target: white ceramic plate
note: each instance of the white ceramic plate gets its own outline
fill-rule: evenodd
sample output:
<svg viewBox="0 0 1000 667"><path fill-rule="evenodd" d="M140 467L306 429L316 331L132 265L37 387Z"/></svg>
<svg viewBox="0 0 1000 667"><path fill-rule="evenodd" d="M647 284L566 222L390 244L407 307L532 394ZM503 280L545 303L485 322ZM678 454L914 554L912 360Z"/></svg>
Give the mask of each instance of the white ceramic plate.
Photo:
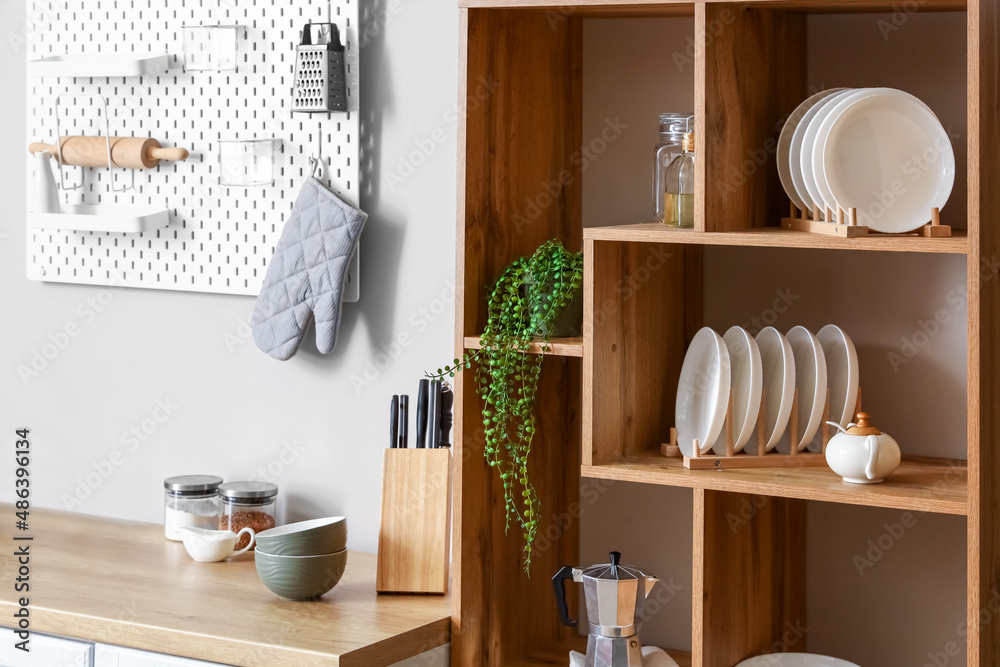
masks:
<svg viewBox="0 0 1000 667"><path fill-rule="evenodd" d="M816 208L822 211L824 204L813 171L813 161L812 157L817 133L822 122L830 111L835 107L837 102L847 96L861 91L855 89L846 89L828 97L823 100L810 110L811 116L808 120L804 118L800 125L800 129L803 133L798 149L799 170L805 194L803 200L811 204L810 209Z"/></svg>
<svg viewBox="0 0 1000 667"><path fill-rule="evenodd" d="M813 654L797 653L774 653L750 658L739 663L736 667L860 667L856 664L841 659Z"/></svg>
<svg viewBox="0 0 1000 667"><path fill-rule="evenodd" d="M878 88L843 108L831 122L823 137L817 137L816 148L821 151L819 159L829 191L840 207L857 207L859 222L878 232L903 233L916 229L930 221L932 207L943 208L953 190L956 168L954 152L947 133L933 112L916 97L896 89Z"/></svg>
<svg viewBox="0 0 1000 667"><path fill-rule="evenodd" d="M790 200L801 210L810 209L796 191L792 177L793 163L791 150L794 133L808 111L825 98L837 92L844 90L844 88L835 88L822 91L809 97L800 104L786 120L778 139L776 157L776 162L780 181ZM794 162L798 159L796 154Z"/></svg>
<svg viewBox="0 0 1000 667"><path fill-rule="evenodd" d="M685 456L691 457L694 452L693 440L697 439L700 444L700 454L710 451L721 431L725 417L731 383L730 360L728 350L722 338L710 328L704 327L696 333L686 353L679 378L675 410L675 426L677 430L678 445Z"/></svg>
<svg viewBox="0 0 1000 667"><path fill-rule="evenodd" d="M722 336L729 353L731 374L731 395L733 406L733 452L740 452L754 431L759 413L763 382L763 375L760 351L755 340L742 327L733 326ZM726 453L726 432L731 426L725 421L720 436L714 446L714 453L723 455Z"/></svg>
<svg viewBox="0 0 1000 667"><path fill-rule="evenodd" d="M818 124L811 155L808 159L812 160L812 175L815 181L816 187L824 205L836 213L839 204L835 199L829 187L824 168L823 158L831 127L844 110L856 101L875 95L879 89L864 88L854 90L850 94L842 96L836 100Z"/></svg>
<svg viewBox="0 0 1000 667"><path fill-rule="evenodd" d="M859 385L859 364L856 349L850 337L838 326L830 324L820 329L817 336L826 358L830 405L829 420L839 423L845 429L854 419L854 409L856 405Z"/></svg>
<svg viewBox="0 0 1000 667"><path fill-rule="evenodd" d="M765 451L772 450L786 429L792 406L795 383L795 369L791 347L785 337L772 327L765 327L755 338L761 355L763 376L763 396Z"/></svg>
<svg viewBox="0 0 1000 667"><path fill-rule="evenodd" d="M798 392L798 408L797 412L798 442L794 444L797 451L803 451L813 439L821 423L826 399L827 387L827 370L824 352L817 338L803 326L795 326L785 335L791 348L795 366L795 385ZM777 446L782 453L789 453L792 444L789 438L780 440Z"/></svg>

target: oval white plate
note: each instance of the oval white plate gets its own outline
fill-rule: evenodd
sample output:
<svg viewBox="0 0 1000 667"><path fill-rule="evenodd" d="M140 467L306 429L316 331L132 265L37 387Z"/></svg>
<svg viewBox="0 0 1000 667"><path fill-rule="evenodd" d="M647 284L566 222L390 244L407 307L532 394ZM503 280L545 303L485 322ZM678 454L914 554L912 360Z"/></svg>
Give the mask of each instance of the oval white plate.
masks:
<svg viewBox="0 0 1000 667"><path fill-rule="evenodd" d="M795 369L791 347L785 337L772 327L765 327L755 338L761 355L763 376L764 417L765 451L772 450L786 429L792 406L795 383Z"/></svg>
<svg viewBox="0 0 1000 667"><path fill-rule="evenodd" d="M675 409L675 426L677 430L678 445L685 456L691 457L694 452L693 439L699 440L701 454L710 451L721 431L725 416L731 384L731 376L729 354L723 339L710 328L704 327L696 333L686 353L679 378Z"/></svg>
<svg viewBox="0 0 1000 667"><path fill-rule="evenodd" d="M857 207L859 222L875 231L889 233L904 233L916 229L930 221L932 207L943 208L953 189L956 170L954 151L947 133L934 113L916 97L895 89L879 88L843 109L832 123L826 137L821 163L830 192L839 205Z"/></svg>
<svg viewBox="0 0 1000 667"><path fill-rule="evenodd" d="M731 382L731 394L733 406L733 449L734 453L742 450L754 431L759 413L763 382L762 362L760 352L756 342L742 327L733 326L722 336L730 356ZM714 446L714 453L722 455L726 453L726 433L730 426L725 421L720 435Z"/></svg>
<svg viewBox="0 0 1000 667"><path fill-rule="evenodd" d="M856 664L841 659L813 654L797 653L775 653L749 658L739 663L736 667L860 667Z"/></svg>
<svg viewBox="0 0 1000 667"><path fill-rule="evenodd" d="M816 111L808 121L804 119L800 126L803 132L798 154L799 167L805 193L804 201L813 205L809 208L819 209L822 213L824 204L815 180L812 157L817 133L822 122L830 111L835 107L837 102L847 96L861 91L857 89L847 89L824 99L810 111Z"/></svg>
<svg viewBox="0 0 1000 667"><path fill-rule="evenodd" d="M798 408L797 412L798 442L794 445L797 451L802 451L813 440L822 420L827 390L827 369L823 350L816 337L803 326L795 326L785 335L791 348L795 366L795 385L798 392ZM790 438L781 440L778 444L778 450L788 454L792 445Z"/></svg>
<svg viewBox="0 0 1000 667"><path fill-rule="evenodd" d="M859 363L856 349L850 337L838 326L830 324L820 329L817 336L826 358L830 405L829 420L836 422L845 428L854 420L854 409L856 405L859 385Z"/></svg>
<svg viewBox="0 0 1000 667"><path fill-rule="evenodd" d="M809 97L800 104L787 119L780 133L777 145L776 161L779 178L783 188L791 201L802 211L810 208L796 191L792 177L793 162L789 157L793 155L791 150L794 133L808 111L825 98L837 92L844 90L844 88L835 88L822 91ZM794 162L798 162L796 156Z"/></svg>

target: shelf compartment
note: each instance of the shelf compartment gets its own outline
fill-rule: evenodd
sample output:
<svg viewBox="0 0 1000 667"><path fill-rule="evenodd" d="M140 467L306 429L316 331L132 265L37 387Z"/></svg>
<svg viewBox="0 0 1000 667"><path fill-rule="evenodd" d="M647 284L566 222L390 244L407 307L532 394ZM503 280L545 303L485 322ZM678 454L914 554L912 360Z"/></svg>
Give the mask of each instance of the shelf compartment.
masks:
<svg viewBox="0 0 1000 667"><path fill-rule="evenodd" d="M543 353L550 356L579 357L583 356L583 337L570 337L568 338L552 338L549 343L549 350ZM464 342L465 349L472 350L481 349L481 337L465 337ZM531 354L542 354L542 347L543 341L539 340L532 343L528 351Z"/></svg>
<svg viewBox="0 0 1000 667"><path fill-rule="evenodd" d="M571 637L566 640L554 644L550 647L533 653L526 657L507 663L507 667L565 667L568 663L568 654L571 650L586 654L587 637L585 635ZM679 667L692 667L692 660L690 652L676 650L665 648L668 655L676 661Z"/></svg>
<svg viewBox="0 0 1000 667"><path fill-rule="evenodd" d="M141 55L125 53L123 54L95 55L70 55L52 56L28 62L28 75L32 77L94 77L99 78L136 77L146 75L164 75L169 69L169 55Z"/></svg>
<svg viewBox="0 0 1000 667"><path fill-rule="evenodd" d="M587 240L726 246L774 247L930 253L951 254L968 254L968 244L967 231L953 229L953 236L944 238L928 238L916 236L872 236L861 238L844 238L820 235L783 229L779 227L765 227L740 231L706 232L668 227L659 223L640 224L589 228L583 231Z"/></svg>
<svg viewBox="0 0 1000 667"><path fill-rule="evenodd" d="M602 465L583 466L584 477L691 488L755 494L760 495L966 516L968 497L967 485L968 471L965 460L924 457L904 457L899 469L880 484L856 485L845 483L828 468L739 469L722 471L685 469L680 459L670 459L653 450L623 458L619 461Z"/></svg>
<svg viewBox="0 0 1000 667"><path fill-rule="evenodd" d="M55 229L81 232L140 233L166 227L169 223L169 212L165 209L158 209L154 207L124 207L101 205L74 205L61 207L60 213L28 213L29 226L36 229Z"/></svg>

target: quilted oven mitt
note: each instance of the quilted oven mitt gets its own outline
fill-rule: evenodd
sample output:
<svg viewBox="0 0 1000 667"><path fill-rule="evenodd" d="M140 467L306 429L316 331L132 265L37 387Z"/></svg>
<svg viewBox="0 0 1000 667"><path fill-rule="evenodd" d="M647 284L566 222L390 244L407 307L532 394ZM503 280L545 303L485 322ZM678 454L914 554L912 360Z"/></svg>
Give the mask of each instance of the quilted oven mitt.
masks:
<svg viewBox="0 0 1000 667"><path fill-rule="evenodd" d="M314 178L308 178L294 205L267 269L262 289L257 299L251 322L255 342L262 351L279 360L287 360L295 354L311 322L315 322L317 348L323 355L333 350L336 343L341 311L341 297L350 259L356 248L368 215L344 201Z"/></svg>

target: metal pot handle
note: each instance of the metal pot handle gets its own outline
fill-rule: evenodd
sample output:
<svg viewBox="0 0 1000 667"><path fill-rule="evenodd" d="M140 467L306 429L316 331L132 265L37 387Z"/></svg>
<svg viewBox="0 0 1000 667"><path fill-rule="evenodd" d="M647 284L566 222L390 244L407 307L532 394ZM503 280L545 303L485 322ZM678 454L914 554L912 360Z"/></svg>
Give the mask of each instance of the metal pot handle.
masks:
<svg viewBox="0 0 1000 667"><path fill-rule="evenodd" d="M570 618L566 599L565 580L574 580L574 570L576 569L571 566L563 566L552 579L560 620L563 624L572 627L577 626L577 620Z"/></svg>

